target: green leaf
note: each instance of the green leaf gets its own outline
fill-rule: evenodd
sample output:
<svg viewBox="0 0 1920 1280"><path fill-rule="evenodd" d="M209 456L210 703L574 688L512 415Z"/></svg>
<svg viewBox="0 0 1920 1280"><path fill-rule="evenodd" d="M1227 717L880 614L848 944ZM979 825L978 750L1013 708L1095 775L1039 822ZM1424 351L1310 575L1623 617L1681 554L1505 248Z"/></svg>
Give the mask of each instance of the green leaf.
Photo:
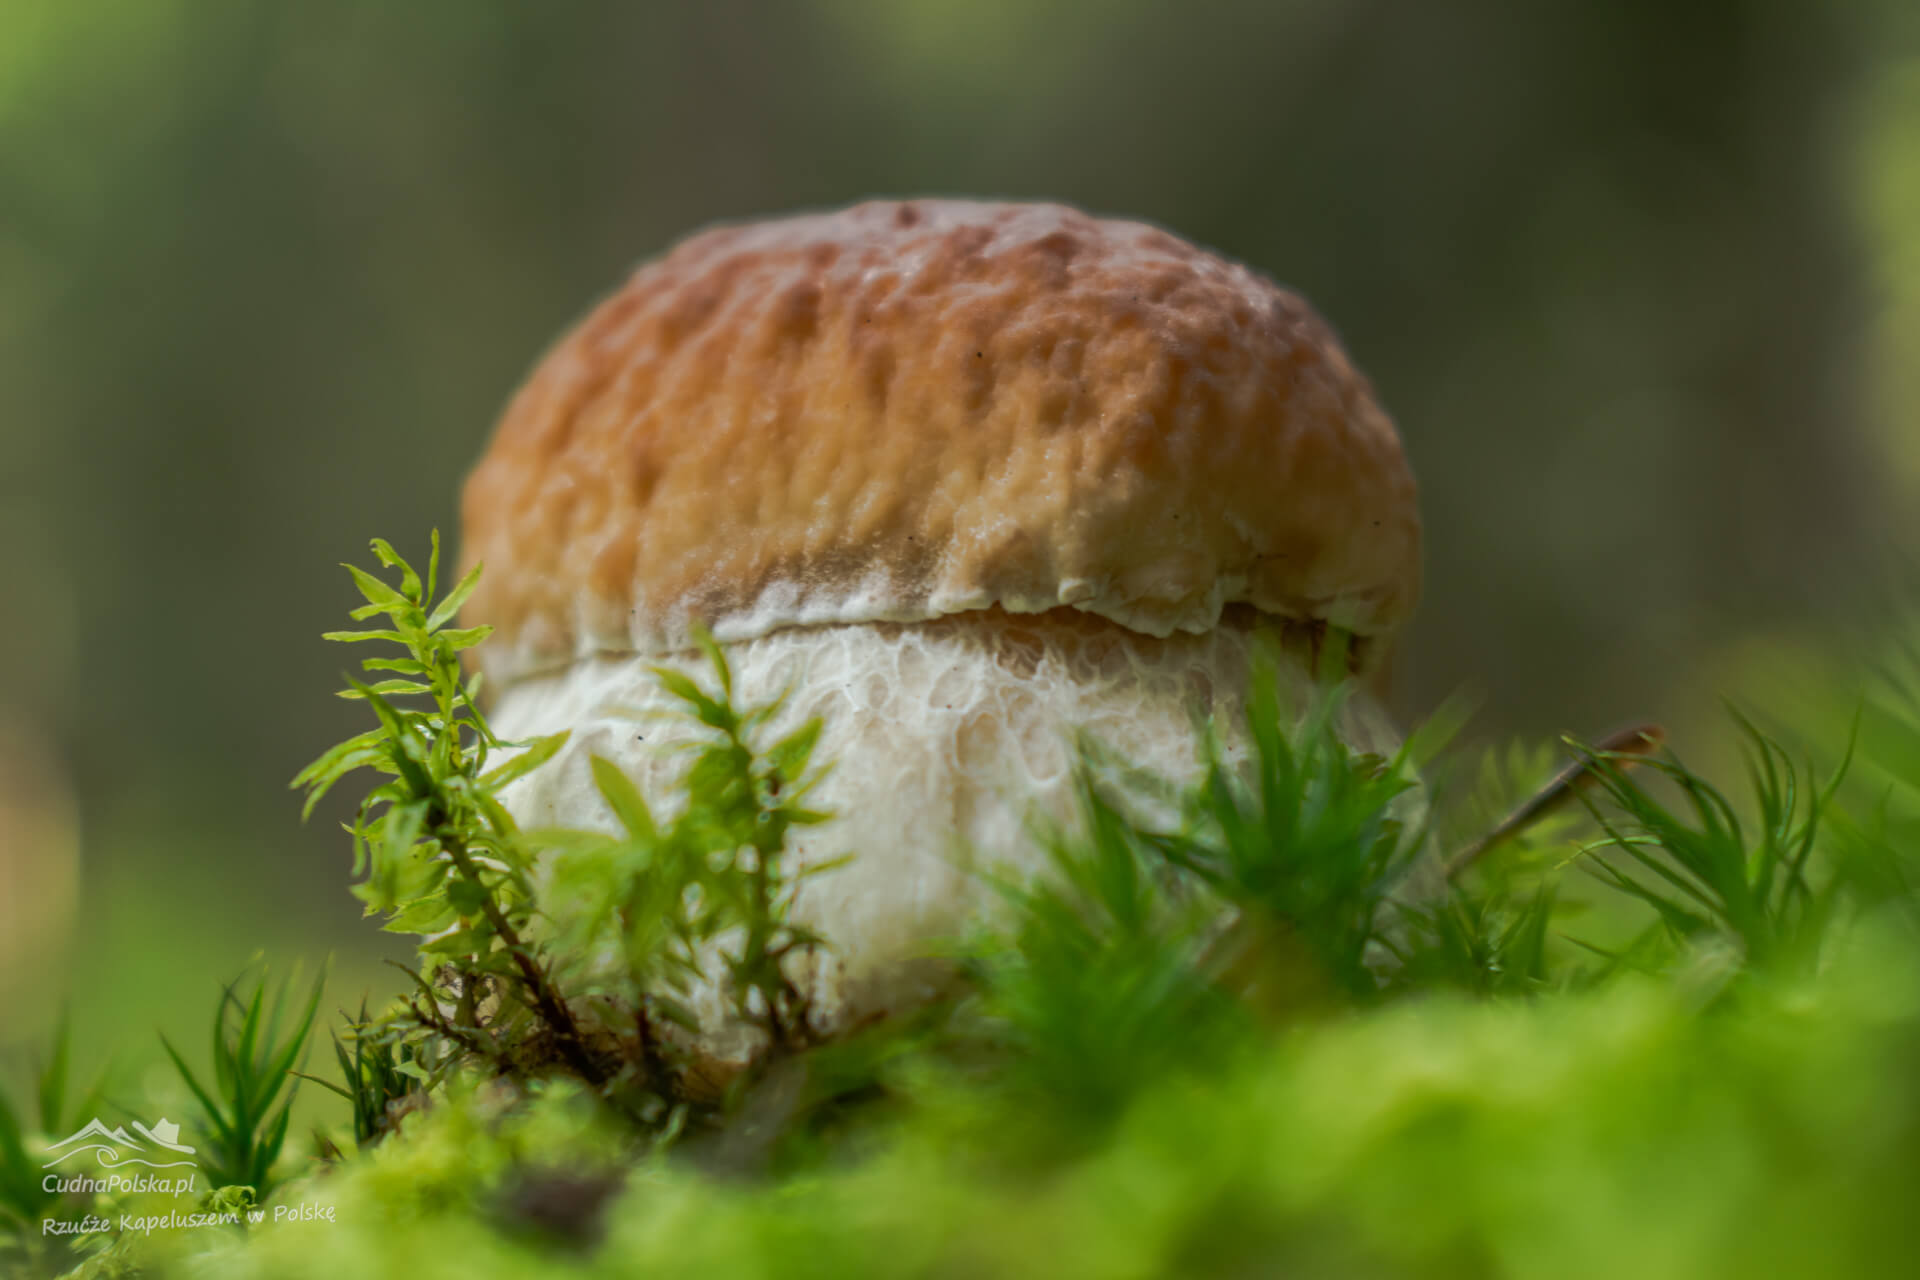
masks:
<svg viewBox="0 0 1920 1280"><path fill-rule="evenodd" d="M411 600L418 601L422 598L422 586L420 578L411 567L384 539L376 538L371 540L372 549L383 565L389 568L401 568L403 576L400 592Z"/></svg>
<svg viewBox="0 0 1920 1280"><path fill-rule="evenodd" d="M798 874L796 878L803 877L809 878L839 869L854 862L857 856L853 853L845 853L805 867ZM823 821L826 815L817 815Z"/></svg>
<svg viewBox="0 0 1920 1280"><path fill-rule="evenodd" d="M392 679L365 686L359 686L338 692L335 696L349 700L365 700L371 693L386 697L407 696L431 696L435 693L431 686L414 681Z"/></svg>
<svg viewBox="0 0 1920 1280"><path fill-rule="evenodd" d="M454 651L461 651L478 645L493 634L494 627L487 625L461 629L449 629L437 632L434 638Z"/></svg>
<svg viewBox="0 0 1920 1280"><path fill-rule="evenodd" d="M163 1033L160 1037L165 1051L175 1067L177 1073L200 1104L205 1114L217 1122L222 1113L179 1053Z"/></svg>
<svg viewBox="0 0 1920 1280"><path fill-rule="evenodd" d="M638 841L653 842L659 837L648 804L633 783L617 766L603 757L596 755L591 758L592 773L600 795L631 838Z"/></svg>
<svg viewBox="0 0 1920 1280"><path fill-rule="evenodd" d="M476 972L490 974L516 981L520 980L522 976L513 952L504 948L497 948L482 954L471 963Z"/></svg>
<svg viewBox="0 0 1920 1280"><path fill-rule="evenodd" d="M706 627L702 625L696 628L694 636L697 647L707 656L719 679L722 702L731 702L733 691L730 668L724 651Z"/></svg>
<svg viewBox="0 0 1920 1280"><path fill-rule="evenodd" d="M525 744L525 750L506 763L482 775L479 781L486 790L497 792L546 763L564 747L570 736L569 730L535 739Z"/></svg>
<svg viewBox="0 0 1920 1280"><path fill-rule="evenodd" d="M409 656L401 658L371 658L363 660L361 664L363 671L388 671L402 674L421 675L429 675L433 670L426 664Z"/></svg>
<svg viewBox="0 0 1920 1280"><path fill-rule="evenodd" d="M301 1053L309 1035L325 988L326 974L324 970L317 977L306 1004L299 1014L293 1029L278 1051L270 1060L267 1070L270 1086L269 1097L286 1084L286 1077L294 1061ZM277 1024L279 1001L291 984L291 974L282 989L281 997L277 997L275 1019Z"/></svg>
<svg viewBox="0 0 1920 1280"><path fill-rule="evenodd" d="M447 902L460 917L472 917L480 914L492 894L485 885L463 876L449 878L445 888Z"/></svg>
<svg viewBox="0 0 1920 1280"><path fill-rule="evenodd" d="M296 774L288 787L301 787L338 772L343 759L386 742L386 729L368 729L363 733L357 733L336 747L328 748L320 758Z"/></svg>
<svg viewBox="0 0 1920 1280"><path fill-rule="evenodd" d="M788 784L796 783L804 773L823 727L823 723L817 716L774 745L766 754L770 767Z"/></svg>
<svg viewBox="0 0 1920 1280"><path fill-rule="evenodd" d="M483 956L491 947L494 935L488 927L475 926L423 941L419 949L422 955L456 956L467 955Z"/></svg>
<svg viewBox="0 0 1920 1280"><path fill-rule="evenodd" d="M483 570L482 563L476 563L472 568L429 615L426 625L430 632L439 631L441 627L453 619L478 584Z"/></svg>
<svg viewBox="0 0 1920 1280"><path fill-rule="evenodd" d="M405 611L412 602L391 586L373 575L351 564L342 565L347 568L361 594L377 612Z"/></svg>
<svg viewBox="0 0 1920 1280"><path fill-rule="evenodd" d="M432 599L436 593L441 555L441 539L436 526L430 533L430 552L428 574L424 598Z"/></svg>
<svg viewBox="0 0 1920 1280"><path fill-rule="evenodd" d="M651 1000L651 1007L670 1023L694 1034L699 1034L701 1030L700 1024L696 1016L681 1002L663 995L654 995Z"/></svg>
<svg viewBox="0 0 1920 1280"><path fill-rule="evenodd" d="M652 673L669 693L692 707L697 718L703 723L723 731L733 728L737 722L737 718L731 709L708 695L689 677L682 673L666 667L653 667Z"/></svg>
<svg viewBox="0 0 1920 1280"><path fill-rule="evenodd" d="M70 1023L67 1014L63 1011L55 1034L53 1049L48 1062L40 1074L37 1086L40 1125L44 1131L51 1133L59 1131L62 1127L69 1062L70 1038Z"/></svg>
<svg viewBox="0 0 1920 1280"><path fill-rule="evenodd" d="M385 819L381 855L382 860L390 865L396 864L409 855L423 832L429 808L429 801L422 799L395 808Z"/></svg>
<svg viewBox="0 0 1920 1280"><path fill-rule="evenodd" d="M393 744L391 759L399 775L414 796L431 795L434 781L425 767L426 750L414 725L419 718L417 713L407 712L395 707L371 687L349 678L350 685L359 691L375 711Z"/></svg>
<svg viewBox="0 0 1920 1280"><path fill-rule="evenodd" d="M382 641L403 644L407 639L398 631L389 629L377 630L331 631L322 633L322 638L329 641L346 642Z"/></svg>
<svg viewBox="0 0 1920 1280"><path fill-rule="evenodd" d="M474 797L475 804L495 832L504 837L517 836L518 830L511 816L495 796L490 788L483 788Z"/></svg>
<svg viewBox="0 0 1920 1280"><path fill-rule="evenodd" d="M319 1077L300 1072L295 1072L300 1078L326 1089L351 1103L355 1101L355 1095L348 1088ZM342 1061L342 1071L351 1071L350 1067L343 1054ZM352 1080L350 1073L346 1078Z"/></svg>
<svg viewBox="0 0 1920 1280"><path fill-rule="evenodd" d="M622 842L621 838L598 832L567 828L536 828L522 833L522 838L529 847L564 855L570 862Z"/></svg>
<svg viewBox="0 0 1920 1280"><path fill-rule="evenodd" d="M421 897L393 905L390 919L383 925L384 931L421 936L439 933L453 923L460 915L454 905L444 896L434 895ZM459 881L448 881L448 889Z"/></svg>

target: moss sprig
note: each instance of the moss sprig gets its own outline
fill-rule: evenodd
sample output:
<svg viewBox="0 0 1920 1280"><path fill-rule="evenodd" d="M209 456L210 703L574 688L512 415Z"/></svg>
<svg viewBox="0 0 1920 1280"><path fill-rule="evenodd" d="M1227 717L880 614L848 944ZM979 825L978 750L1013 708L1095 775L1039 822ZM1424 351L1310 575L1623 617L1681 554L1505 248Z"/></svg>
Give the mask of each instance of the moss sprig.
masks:
<svg viewBox="0 0 1920 1280"><path fill-rule="evenodd" d="M563 732L512 744L497 737L478 703L479 676L464 671L461 654L488 638L490 628L452 625L483 571L478 565L440 598L438 534L423 575L381 539L371 546L387 577L346 565L365 603L350 615L358 622L383 617L386 626L326 633L335 642L398 647L364 661L339 696L367 703L377 724L320 756L292 781L306 792L306 814L346 775L367 768L386 777L364 796L351 822L357 895L394 930L419 937L420 965L406 968L415 988L393 1018L360 1019L351 1055L340 1045L344 1093L356 1107L356 1134L372 1138L404 1075L429 1088L466 1061L512 1077L570 1074L635 1115L662 1124L685 1099L685 1046L705 1031L685 996L702 981L729 991L734 1015L761 1030L770 1054L794 1052L817 1039L810 998L795 979L794 962L826 941L789 919L798 883L839 863L790 868L790 831L825 819L804 800L823 772L810 763L822 724L812 720L773 742L763 740L782 702L737 708L730 669L717 643L700 637L718 687L709 689L683 671L660 666L653 675L702 731L670 822L610 760L591 758L593 785L621 829L617 835L577 830L522 831L500 799L505 788L553 760L569 739ZM622 960L612 982L589 962L610 942Z"/></svg>

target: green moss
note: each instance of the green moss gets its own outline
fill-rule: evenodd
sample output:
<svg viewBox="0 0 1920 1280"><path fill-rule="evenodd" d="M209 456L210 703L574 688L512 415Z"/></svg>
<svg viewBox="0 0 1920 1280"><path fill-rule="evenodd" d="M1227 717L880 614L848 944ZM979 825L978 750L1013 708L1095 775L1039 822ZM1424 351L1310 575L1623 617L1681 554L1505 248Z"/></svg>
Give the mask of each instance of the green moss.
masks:
<svg viewBox="0 0 1920 1280"><path fill-rule="evenodd" d="M1140 1098L1096 1148L1069 1162L1010 1168L995 1156L998 1132L1031 1119L1005 1103L931 1096L868 1157L765 1182L720 1182L665 1157L633 1164L587 1240L544 1236L515 1215L513 1192L538 1171L590 1172L621 1167L619 1127L575 1091L557 1090L508 1107L470 1090L408 1120L395 1141L303 1187L299 1202L331 1206L336 1220L257 1228L249 1239L174 1260L177 1273L229 1277L501 1275L932 1275L1143 1276L1164 1274L1814 1276L1890 1273L1903 1255L1909 1207L1920 1186L1920 1123L1910 1082L1920 1062L1920 1003L1912 977L1920 957L1910 937L1874 935L1817 982L1769 990L1735 1014L1702 1016L1663 984L1631 980L1599 992L1522 1004L1426 999L1299 1031L1207 1080L1171 1080ZM954 1107L977 1127L957 1139Z"/></svg>

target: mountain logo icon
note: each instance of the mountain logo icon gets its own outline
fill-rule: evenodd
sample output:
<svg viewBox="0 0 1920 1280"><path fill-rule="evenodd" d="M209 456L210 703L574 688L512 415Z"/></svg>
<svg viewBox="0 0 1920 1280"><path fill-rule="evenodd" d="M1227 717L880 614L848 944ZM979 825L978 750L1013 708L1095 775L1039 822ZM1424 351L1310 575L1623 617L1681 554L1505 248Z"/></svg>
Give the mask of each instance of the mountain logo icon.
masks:
<svg viewBox="0 0 1920 1280"><path fill-rule="evenodd" d="M191 1157L196 1148L179 1142L180 1127L163 1117L150 1127L137 1121L128 1126L110 1128L96 1117L71 1136L48 1147L51 1158L41 1167L53 1168L72 1158L91 1152L100 1166L109 1169L127 1165L140 1165L156 1169L194 1165L192 1158L166 1159L171 1155Z"/></svg>

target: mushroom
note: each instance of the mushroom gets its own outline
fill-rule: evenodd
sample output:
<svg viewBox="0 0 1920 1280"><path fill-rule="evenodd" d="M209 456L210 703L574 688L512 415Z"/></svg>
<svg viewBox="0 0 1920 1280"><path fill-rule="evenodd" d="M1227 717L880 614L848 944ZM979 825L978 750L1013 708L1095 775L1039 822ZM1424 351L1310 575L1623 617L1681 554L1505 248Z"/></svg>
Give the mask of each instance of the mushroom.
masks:
<svg viewBox="0 0 1920 1280"><path fill-rule="evenodd" d="M465 616L498 629L477 653L504 737L573 731L566 750L507 795L523 823L610 827L588 763L605 756L653 796L669 795L683 726L637 723L632 714L671 705L650 668L701 669L691 641L704 625L727 652L743 704L788 693L783 723L824 718L818 756L834 767L811 800L835 820L795 832L798 866L853 852L853 862L802 885L794 918L831 941L804 978L827 1026L841 1029L930 999L946 979L926 950L993 898L974 866L1038 872L1045 861L1024 827L1034 809L1065 818L1072 802L1072 727L1084 727L1135 762L1179 778L1197 770L1194 711L1234 725L1257 622L1274 623L1302 674L1329 627L1350 633L1353 669L1374 678L1418 593L1421 542L1415 485L1393 426L1325 323L1293 292L1157 228L1049 205L916 199L706 230L645 265L544 356L512 401L463 493L464 558L487 566ZM1351 704L1345 730L1357 746L1389 748L1394 734L1377 705ZM738 1025L710 1033L710 1051L735 1062L752 1055L752 1032ZM705 992L702 1025L724 1022L725 998Z"/></svg>

